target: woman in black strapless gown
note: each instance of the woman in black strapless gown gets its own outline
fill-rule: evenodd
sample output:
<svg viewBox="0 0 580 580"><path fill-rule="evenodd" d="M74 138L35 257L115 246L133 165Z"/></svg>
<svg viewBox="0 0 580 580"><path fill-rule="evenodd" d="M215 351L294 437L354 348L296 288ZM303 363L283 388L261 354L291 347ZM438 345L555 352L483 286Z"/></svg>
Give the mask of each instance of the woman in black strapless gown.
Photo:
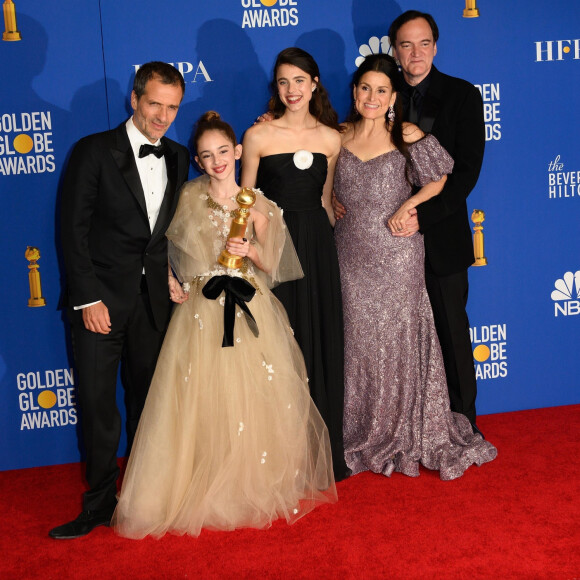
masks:
<svg viewBox="0 0 580 580"><path fill-rule="evenodd" d="M346 477L349 473L344 458L342 421L344 396L342 304L338 261L332 230L334 222L330 201L335 164L340 150L340 138L337 117L319 80L320 76L315 60L302 49L290 48L279 53L274 69L274 94L270 101L270 110L275 120L255 125L246 131L242 161L242 186L256 186L281 208L305 275L303 279L282 284L273 290L286 309L295 337L303 352L308 374L311 395L329 430L336 481Z"/></svg>

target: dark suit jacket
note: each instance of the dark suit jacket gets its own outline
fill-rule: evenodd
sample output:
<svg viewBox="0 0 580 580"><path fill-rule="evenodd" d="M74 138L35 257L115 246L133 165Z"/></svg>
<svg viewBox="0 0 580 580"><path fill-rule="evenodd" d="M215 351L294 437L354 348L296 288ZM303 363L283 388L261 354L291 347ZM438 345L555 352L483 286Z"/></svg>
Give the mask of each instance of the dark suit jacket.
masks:
<svg viewBox="0 0 580 580"><path fill-rule="evenodd" d="M167 275L167 245L165 233L175 211L179 189L188 176L189 154L186 148L171 140L163 138L168 151L165 156L168 182L154 231L150 231L144 195L133 153L124 123L115 129L83 138L77 143L72 152L63 183L62 198L61 233L67 280L67 305L72 307L102 300L109 309L120 311L132 305L140 287L142 271L145 268L150 301L157 328L162 331L166 328L171 306L169 299Z"/></svg>
<svg viewBox="0 0 580 580"><path fill-rule="evenodd" d="M466 199L477 182L483 159L485 140L485 130L482 99L478 90L471 84L464 80L443 74L433 67L429 86L424 99L419 127L425 132L433 134L454 159L454 168L440 194L419 205L417 209L421 231L424 235L425 249L429 264L437 275L445 276L467 269L474 261L472 234L467 211Z"/></svg>

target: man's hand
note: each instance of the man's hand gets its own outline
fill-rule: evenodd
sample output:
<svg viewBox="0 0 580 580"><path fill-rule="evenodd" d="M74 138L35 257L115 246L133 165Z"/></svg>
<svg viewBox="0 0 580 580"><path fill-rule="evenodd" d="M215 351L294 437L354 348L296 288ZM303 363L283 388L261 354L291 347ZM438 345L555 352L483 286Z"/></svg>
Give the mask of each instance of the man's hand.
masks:
<svg viewBox="0 0 580 580"><path fill-rule="evenodd" d="M338 200L335 195L333 190L331 200L332 207L335 219L338 220L342 218L346 215L346 209Z"/></svg>
<svg viewBox="0 0 580 580"><path fill-rule="evenodd" d="M174 276L170 275L168 281L170 298L174 303L180 304L186 301L189 297L189 293L184 291L180 283Z"/></svg>
<svg viewBox="0 0 580 580"><path fill-rule="evenodd" d="M92 332L103 334L109 334L111 330L111 324L108 309L102 301L82 309L82 315L84 324L86 329Z"/></svg>

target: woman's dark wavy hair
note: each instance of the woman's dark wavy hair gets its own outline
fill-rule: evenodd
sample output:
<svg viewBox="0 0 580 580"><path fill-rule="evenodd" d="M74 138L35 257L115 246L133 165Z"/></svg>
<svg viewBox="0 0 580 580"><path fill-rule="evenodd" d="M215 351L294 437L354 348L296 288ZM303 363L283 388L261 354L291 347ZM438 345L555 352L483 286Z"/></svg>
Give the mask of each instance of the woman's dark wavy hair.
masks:
<svg viewBox="0 0 580 580"><path fill-rule="evenodd" d="M281 65L287 64L295 66L306 73L313 79L317 76L316 89L313 93L309 105L309 112L321 123L339 131L341 130L338 121L338 115L332 106L327 92L320 80L320 73L317 63L311 55L302 49L295 47L291 47L283 50L277 56L273 72L273 78L270 85L272 95L268 103L269 110L274 116L274 118L280 118L284 113L286 109L278 95L277 78L278 70Z"/></svg>
<svg viewBox="0 0 580 580"><path fill-rule="evenodd" d="M234 147L237 145L237 141L235 133L232 127L228 123L224 121L218 113L214 111L207 111L199 117L196 123L192 141L193 146L197 155L198 143L203 134L208 131L214 130L222 132L233 145Z"/></svg>
<svg viewBox="0 0 580 580"><path fill-rule="evenodd" d="M385 127L390 134L394 145L406 159L406 177L409 178L409 172L412 165L412 161L408 150L408 146L403 137L403 133L402 114L403 110L400 90L401 88L401 76L396 61L390 56L386 54L373 54L366 57L355 72L352 81L354 87L358 87L362 77L368 72L377 72L385 74L391 82L392 88L397 94L394 106L395 118L391 123L385 114ZM354 105L347 119L347 122L355 123L363 118Z"/></svg>

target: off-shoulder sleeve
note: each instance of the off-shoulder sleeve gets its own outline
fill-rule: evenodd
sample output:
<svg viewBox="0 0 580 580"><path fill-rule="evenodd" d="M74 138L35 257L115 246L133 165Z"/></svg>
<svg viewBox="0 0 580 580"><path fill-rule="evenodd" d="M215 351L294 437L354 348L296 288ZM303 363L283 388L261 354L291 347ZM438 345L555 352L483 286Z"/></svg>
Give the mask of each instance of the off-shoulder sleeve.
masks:
<svg viewBox="0 0 580 580"><path fill-rule="evenodd" d="M414 143L409 146L409 152L413 162L411 175L411 179L414 184L422 187L430 182L440 180L443 176L451 173L454 163L452 158L433 135L426 135L424 138Z"/></svg>
<svg viewBox="0 0 580 580"><path fill-rule="evenodd" d="M210 222L207 218L207 192L209 180L207 176L203 176L188 182L182 187L178 204L174 217L166 233L168 240L168 255L170 265L181 282L190 282L194 277L204 274L214 266L221 247L216 242L215 236Z"/></svg>
<svg viewBox="0 0 580 580"><path fill-rule="evenodd" d="M253 243L265 271L259 275L265 279L267 285L271 288L283 282L303 278L303 272L288 230L282 216L282 211L276 204L265 197L259 190L255 190L257 194L254 209L266 217L269 222L263 240L253 239Z"/></svg>

